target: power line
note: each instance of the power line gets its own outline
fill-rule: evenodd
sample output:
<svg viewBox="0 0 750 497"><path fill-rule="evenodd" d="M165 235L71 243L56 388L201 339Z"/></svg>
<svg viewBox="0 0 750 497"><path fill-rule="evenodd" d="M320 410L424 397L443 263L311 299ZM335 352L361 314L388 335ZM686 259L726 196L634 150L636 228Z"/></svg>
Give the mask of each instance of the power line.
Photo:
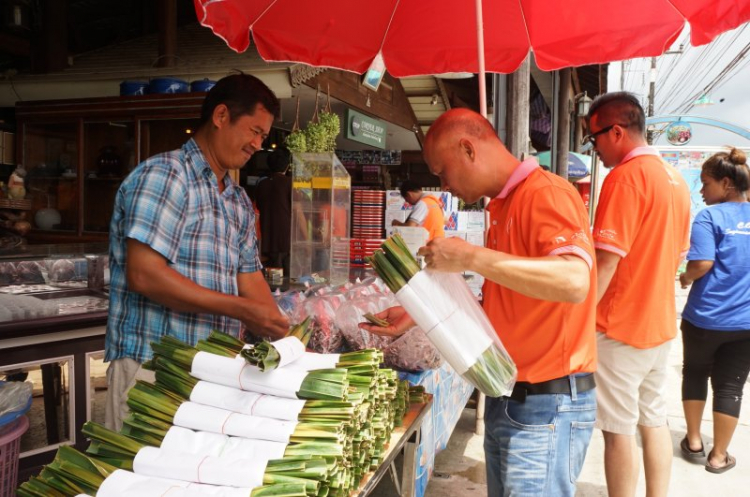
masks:
<svg viewBox="0 0 750 497"><path fill-rule="evenodd" d="M675 105L675 101L682 95L694 95L699 89L707 86L706 83L707 76L713 73L714 68L718 65L722 58L721 56L713 57L713 62L708 68L701 70L704 77L697 80L693 80L689 86L690 90L688 90L688 83L685 84L672 94L672 98L664 104L664 108L671 108L678 109L692 103L696 98L700 98L702 93L694 97L691 96L689 100L684 100ZM735 32L733 37L724 37L729 41L722 46L716 43L717 51L720 49L720 54L731 53L730 49L748 26L746 24L742 29ZM714 84L715 78L707 84L709 85ZM683 79L687 82L691 80L688 78ZM726 66L722 73L727 69ZM703 92L708 93L705 89ZM671 104L675 107L670 107Z"/></svg>

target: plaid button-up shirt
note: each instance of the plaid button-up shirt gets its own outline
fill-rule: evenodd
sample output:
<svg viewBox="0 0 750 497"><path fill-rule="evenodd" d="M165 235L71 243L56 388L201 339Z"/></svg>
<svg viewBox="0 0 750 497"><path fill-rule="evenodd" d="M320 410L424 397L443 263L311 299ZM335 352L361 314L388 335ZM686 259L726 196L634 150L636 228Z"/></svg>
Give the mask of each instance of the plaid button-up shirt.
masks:
<svg viewBox="0 0 750 497"><path fill-rule="evenodd" d="M123 182L117 193L110 229L110 259L111 289L104 361L127 357L142 363L152 357L150 343L167 334L193 345L215 328L238 337L241 327L240 321L223 316L200 313L177 312L128 289L126 278L126 242L131 238L147 245L165 257L170 267L205 288L231 295L238 295L237 275L241 272L252 272L261 270L254 227L255 220L251 202L243 189L226 176L224 180L225 190L220 194L216 177L195 141L191 139L181 149L157 155L140 164Z"/></svg>

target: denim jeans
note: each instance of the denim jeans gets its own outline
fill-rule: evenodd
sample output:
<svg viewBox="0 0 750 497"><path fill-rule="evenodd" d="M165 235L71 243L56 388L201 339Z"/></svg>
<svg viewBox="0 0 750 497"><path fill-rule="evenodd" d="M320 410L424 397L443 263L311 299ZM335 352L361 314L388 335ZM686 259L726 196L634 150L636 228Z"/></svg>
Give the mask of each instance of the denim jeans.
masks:
<svg viewBox="0 0 750 497"><path fill-rule="evenodd" d="M596 414L596 398L595 389L580 393L575 392L575 383L571 382L574 388L571 394L550 394L528 395L524 403L504 398L486 398L484 445L486 460L489 497L512 496L575 496L575 483L580 473L593 430Z"/></svg>

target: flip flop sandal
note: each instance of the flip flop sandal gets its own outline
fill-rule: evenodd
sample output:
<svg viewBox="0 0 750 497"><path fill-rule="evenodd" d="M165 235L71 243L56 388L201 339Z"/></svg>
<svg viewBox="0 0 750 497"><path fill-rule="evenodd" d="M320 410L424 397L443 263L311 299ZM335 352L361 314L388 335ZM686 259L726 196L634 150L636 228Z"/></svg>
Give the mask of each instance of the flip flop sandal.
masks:
<svg viewBox="0 0 750 497"><path fill-rule="evenodd" d="M732 456L727 453L725 465L720 467L716 467L711 465L707 462L705 466L706 471L716 474L720 474L725 472L735 467L736 463L736 459Z"/></svg>
<svg viewBox="0 0 750 497"><path fill-rule="evenodd" d="M704 447L701 441L701 449L695 450L690 449L688 440L686 435L680 443L681 452L684 458L690 459L694 459L701 458L706 456Z"/></svg>

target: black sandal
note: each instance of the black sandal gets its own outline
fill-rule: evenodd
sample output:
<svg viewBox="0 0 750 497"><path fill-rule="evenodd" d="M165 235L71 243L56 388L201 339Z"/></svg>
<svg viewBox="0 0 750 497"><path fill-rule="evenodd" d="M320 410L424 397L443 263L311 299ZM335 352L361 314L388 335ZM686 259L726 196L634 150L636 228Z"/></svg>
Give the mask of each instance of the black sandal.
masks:
<svg viewBox="0 0 750 497"><path fill-rule="evenodd" d="M706 456L704 446L701 440L701 448L698 450L693 450L690 448L688 440L686 435L683 439L680 444L681 452L683 457L689 460L692 460L697 458L701 458Z"/></svg>

